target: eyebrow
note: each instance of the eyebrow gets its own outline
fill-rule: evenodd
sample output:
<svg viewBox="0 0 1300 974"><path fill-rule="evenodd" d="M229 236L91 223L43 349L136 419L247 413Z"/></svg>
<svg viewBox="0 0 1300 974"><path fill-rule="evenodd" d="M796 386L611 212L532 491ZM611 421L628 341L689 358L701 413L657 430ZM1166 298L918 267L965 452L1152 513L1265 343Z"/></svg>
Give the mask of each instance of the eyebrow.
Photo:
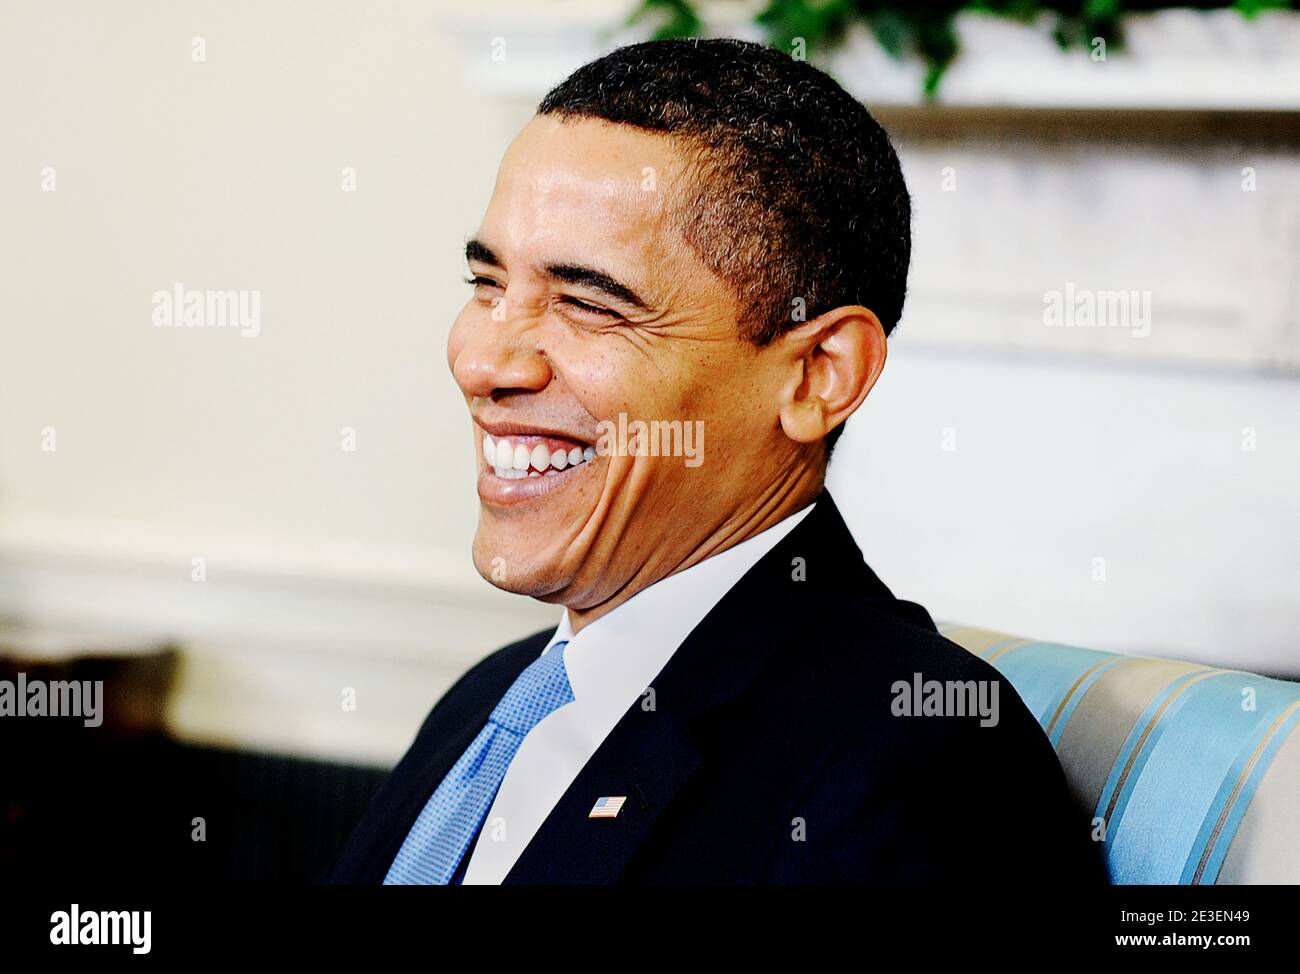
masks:
<svg viewBox="0 0 1300 974"><path fill-rule="evenodd" d="M543 274L551 279L588 288L602 293L611 298L642 311L649 311L651 306L634 291L608 274L596 268L576 263L548 263L541 268ZM476 238L468 241L465 248L465 258L467 262L479 262L493 267L504 268L503 264L494 251Z"/></svg>

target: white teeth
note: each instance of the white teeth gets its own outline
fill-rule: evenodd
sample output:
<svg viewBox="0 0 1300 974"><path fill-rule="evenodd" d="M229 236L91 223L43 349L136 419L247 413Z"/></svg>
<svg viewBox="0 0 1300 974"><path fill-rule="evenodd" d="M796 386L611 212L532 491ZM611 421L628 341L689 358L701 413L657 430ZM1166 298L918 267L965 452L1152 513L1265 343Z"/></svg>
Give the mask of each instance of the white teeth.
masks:
<svg viewBox="0 0 1300 974"><path fill-rule="evenodd" d="M545 444L537 443L530 447L522 443L516 443L505 437L495 438L485 432L482 443L484 461L493 471L495 475L503 479L516 479L543 475L551 472L551 468L558 472L593 459L596 454L594 447L573 447L569 450L557 449L553 451Z"/></svg>

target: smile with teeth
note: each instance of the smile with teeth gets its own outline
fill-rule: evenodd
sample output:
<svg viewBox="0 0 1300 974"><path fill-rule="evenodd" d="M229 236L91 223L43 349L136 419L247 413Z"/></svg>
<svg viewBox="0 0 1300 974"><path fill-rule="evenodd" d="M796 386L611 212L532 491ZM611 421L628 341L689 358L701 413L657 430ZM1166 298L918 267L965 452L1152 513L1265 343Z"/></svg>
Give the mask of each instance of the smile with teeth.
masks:
<svg viewBox="0 0 1300 974"><path fill-rule="evenodd" d="M596 454L595 448L589 445L585 447L573 446L566 449L561 446L537 441L537 437L519 437L501 436L495 438L485 433L482 440L483 458L496 476L505 479L518 479L558 474L566 469L579 466L592 460Z"/></svg>

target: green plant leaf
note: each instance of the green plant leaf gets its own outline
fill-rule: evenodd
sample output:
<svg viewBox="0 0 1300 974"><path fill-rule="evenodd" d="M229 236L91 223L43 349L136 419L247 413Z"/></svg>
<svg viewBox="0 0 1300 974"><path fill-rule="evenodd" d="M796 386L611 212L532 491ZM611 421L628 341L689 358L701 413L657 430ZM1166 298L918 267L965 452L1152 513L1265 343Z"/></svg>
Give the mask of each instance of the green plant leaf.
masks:
<svg viewBox="0 0 1300 974"><path fill-rule="evenodd" d="M652 35L655 40L698 36L702 28L702 23L689 0L643 0L640 6L632 12L627 21L627 26L634 26L644 20L651 19L659 22Z"/></svg>
<svg viewBox="0 0 1300 974"><path fill-rule="evenodd" d="M1151 0L933 0L770 0L754 18L771 44L788 52L799 37L809 52L823 53L842 41L850 25L863 22L880 45L894 59L916 56L925 64L924 93L927 100L936 98L944 74L958 55L960 41L954 25L957 13L967 11L1002 17L1022 23L1032 23L1045 16L1051 17L1051 35L1061 49L1088 48L1096 36L1104 39L1109 49L1123 49L1123 18L1126 14L1181 7L1234 9L1247 18L1269 10L1300 9L1300 0L1186 0L1182 3ZM643 0L626 22L630 26L649 20L655 22L654 38L700 36L703 26L696 5L704 0Z"/></svg>

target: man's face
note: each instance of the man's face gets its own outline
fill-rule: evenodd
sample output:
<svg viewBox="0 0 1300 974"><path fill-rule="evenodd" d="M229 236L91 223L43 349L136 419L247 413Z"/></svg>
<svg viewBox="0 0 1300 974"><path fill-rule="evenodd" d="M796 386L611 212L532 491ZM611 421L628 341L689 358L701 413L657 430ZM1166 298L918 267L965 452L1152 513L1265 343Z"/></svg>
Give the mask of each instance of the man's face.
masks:
<svg viewBox="0 0 1300 974"><path fill-rule="evenodd" d="M734 535L771 507L799 447L782 434L775 403L789 373L739 334L735 296L680 237L671 218L687 152L673 139L599 121L538 116L528 124L504 156L489 207L468 253L474 293L456 319L448 343L449 364L470 408L479 473L480 518L474 544L475 567L498 587L564 605L579 613L622 598L740 539ZM704 434L702 461L681 456L593 455L606 421L617 426L621 413L628 422L676 421Z"/></svg>

